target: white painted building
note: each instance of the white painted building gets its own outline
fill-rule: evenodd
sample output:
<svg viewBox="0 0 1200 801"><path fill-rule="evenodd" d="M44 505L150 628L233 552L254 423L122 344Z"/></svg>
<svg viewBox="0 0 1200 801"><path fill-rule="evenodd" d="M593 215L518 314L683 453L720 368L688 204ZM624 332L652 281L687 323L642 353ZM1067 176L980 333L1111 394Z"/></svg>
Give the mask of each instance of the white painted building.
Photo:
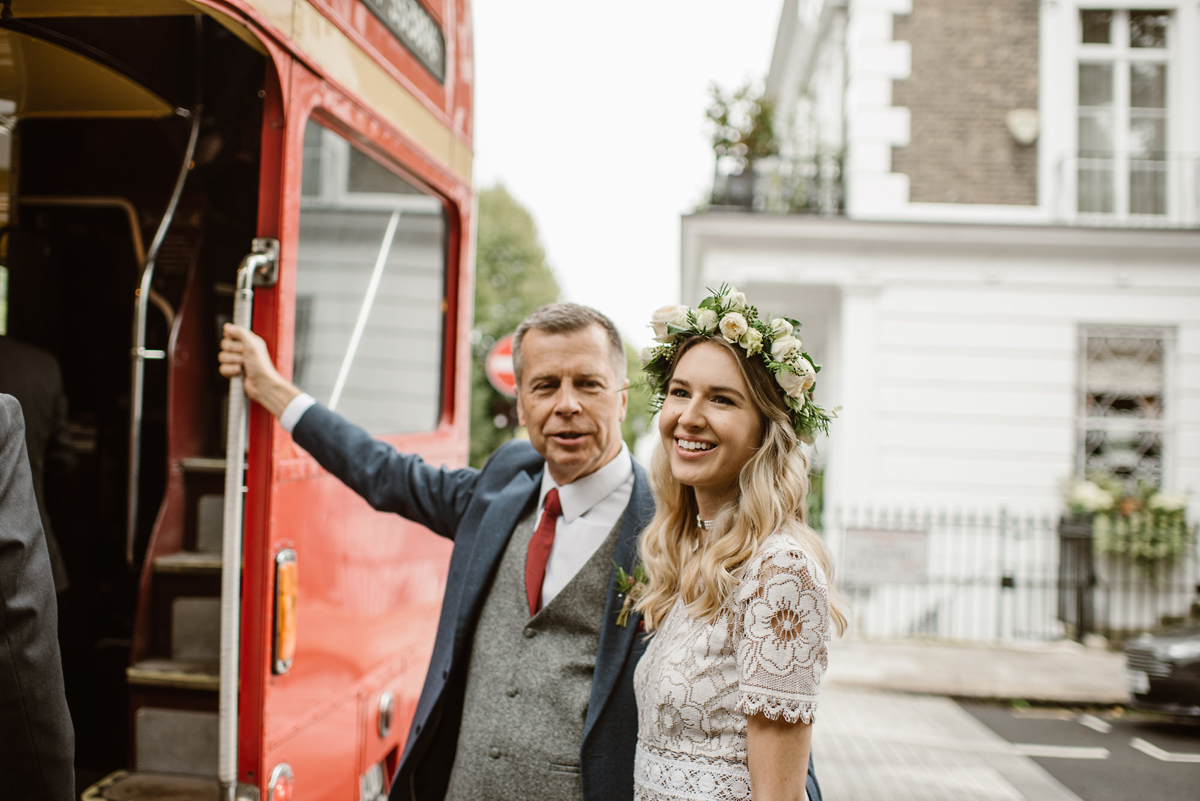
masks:
<svg viewBox="0 0 1200 801"><path fill-rule="evenodd" d="M786 131L779 164L760 164L755 210L709 209L682 220L682 300L694 304L708 287L729 280L768 311L802 319L806 348L825 365L818 383L818 401L842 408L831 439L817 444L826 469L825 507L858 503L915 508L1058 510L1063 479L1098 466L1191 494L1190 520L1200 519L1200 5L1194 0L1128 1L1119 5L1058 0L786 0L767 85L778 106L777 129Z"/></svg>

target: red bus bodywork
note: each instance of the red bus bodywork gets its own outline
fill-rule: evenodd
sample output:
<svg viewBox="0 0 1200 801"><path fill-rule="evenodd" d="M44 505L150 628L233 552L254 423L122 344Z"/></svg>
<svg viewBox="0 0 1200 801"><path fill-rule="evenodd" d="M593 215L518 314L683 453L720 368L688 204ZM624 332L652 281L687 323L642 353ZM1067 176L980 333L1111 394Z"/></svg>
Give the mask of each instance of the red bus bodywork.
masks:
<svg viewBox="0 0 1200 801"><path fill-rule="evenodd" d="M278 763L291 765L299 798L358 799L360 778L372 765L384 763L389 781L402 750L430 656L451 544L394 515L378 513L317 465L264 409L251 407L245 521L239 721L239 781L259 788L267 799L266 781ZM441 417L435 431L382 438L435 464L466 464L472 283L470 243L473 203L470 173L472 70L470 13L467 0L422 0L422 5L440 24L445 36L445 80L440 83L360 0L195 0L194 4L242 25L268 52L257 235L281 242L278 285L256 292L252 328L265 339L281 372L290 378L295 317L295 284L303 141L306 122L314 118L442 200L447 220L447 301ZM274 556L285 547L296 551L299 576L296 657L286 675L272 673ZM395 697L395 721L384 737L377 722L380 698L387 691ZM304 37L299 26L323 25L325 52L319 36ZM349 53L363 70L330 67ZM413 128L405 128L405 109L412 110ZM143 598L150 579L143 574Z"/></svg>

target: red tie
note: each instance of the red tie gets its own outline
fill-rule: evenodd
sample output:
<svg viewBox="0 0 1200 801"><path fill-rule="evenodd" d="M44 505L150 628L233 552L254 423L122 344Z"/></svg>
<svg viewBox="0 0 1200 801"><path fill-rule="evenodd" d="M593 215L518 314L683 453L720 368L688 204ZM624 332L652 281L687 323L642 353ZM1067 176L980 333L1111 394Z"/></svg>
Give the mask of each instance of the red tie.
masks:
<svg viewBox="0 0 1200 801"><path fill-rule="evenodd" d="M528 600L531 616L536 614L541 608L542 587L549 555L551 551L555 535L557 519L561 516L562 510L557 489L550 489L545 498L543 515L528 545L526 569L526 583Z"/></svg>

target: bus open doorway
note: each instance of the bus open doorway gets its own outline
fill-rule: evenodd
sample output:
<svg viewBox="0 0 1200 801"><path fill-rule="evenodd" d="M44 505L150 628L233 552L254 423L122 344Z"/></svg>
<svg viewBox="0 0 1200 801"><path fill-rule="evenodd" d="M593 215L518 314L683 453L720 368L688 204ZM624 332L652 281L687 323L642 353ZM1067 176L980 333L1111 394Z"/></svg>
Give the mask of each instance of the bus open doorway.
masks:
<svg viewBox="0 0 1200 801"><path fill-rule="evenodd" d="M0 22L0 41L17 56L0 66L0 102L9 132L9 207L5 240L6 335L51 353L61 367L75 465L47 477L47 501L70 582L60 597L60 632L68 699L76 730L76 771L80 790L119 767L215 776L215 739L220 529L224 436L222 413L228 385L213 369L220 327L230 316L235 270L256 235L266 57L218 23L182 3L160 3L168 13L64 17L65 4L18 3L18 17ZM141 280L172 197L177 199L146 284L142 398L136 403L130 373ZM131 425L139 419L138 470L131 471Z"/></svg>

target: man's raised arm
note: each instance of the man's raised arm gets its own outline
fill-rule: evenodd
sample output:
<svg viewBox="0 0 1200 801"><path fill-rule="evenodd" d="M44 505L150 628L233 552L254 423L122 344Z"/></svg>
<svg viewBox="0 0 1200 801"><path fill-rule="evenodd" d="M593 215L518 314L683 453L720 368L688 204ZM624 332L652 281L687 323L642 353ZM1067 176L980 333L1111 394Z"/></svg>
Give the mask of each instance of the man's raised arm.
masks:
<svg viewBox="0 0 1200 801"><path fill-rule="evenodd" d="M374 438L366 431L319 404L281 376L275 368L264 341L254 333L237 325L225 324L219 353L220 373L229 379L243 374L246 395L269 411L308 453L377 510L395 512L452 540L474 489L479 472L472 469L451 470L429 466L419 456L401 453L390 445Z"/></svg>

